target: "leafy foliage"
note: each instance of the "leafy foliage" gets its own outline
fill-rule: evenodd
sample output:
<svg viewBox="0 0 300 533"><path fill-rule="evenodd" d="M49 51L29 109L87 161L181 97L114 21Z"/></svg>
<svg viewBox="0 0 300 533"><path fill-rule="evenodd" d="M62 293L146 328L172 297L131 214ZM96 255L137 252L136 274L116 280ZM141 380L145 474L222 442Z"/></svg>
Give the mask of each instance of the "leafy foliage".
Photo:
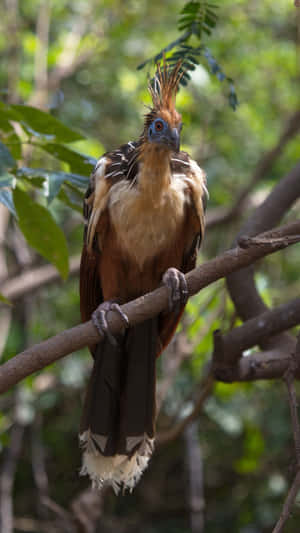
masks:
<svg viewBox="0 0 300 533"><path fill-rule="evenodd" d="M88 179L97 159L78 152L65 144L84 140L83 134L68 127L52 115L32 106L16 104L8 105L0 101L0 129L6 144L0 141L0 202L10 209L12 214L20 217L21 207L15 210L14 197L18 198L23 190L29 214L42 216L47 211L37 200L36 191L40 199L45 198L48 206L56 199L74 210L81 211L83 192L87 186ZM172 67L178 60L182 61L182 74L181 84L186 86L190 78L190 72L194 70L202 57L206 59L213 74L221 81L227 80L230 84L229 100L232 107L236 109L237 101L233 81L226 76L210 52L202 43L203 34L210 35L216 24L217 18L217 5L202 1L198 2L191 1L186 4L179 15L178 30L184 33L153 58L156 63L166 51L173 51L166 59ZM43 151L69 167L70 172L40 168L18 167L13 155L20 161L27 144ZM54 257L46 246L38 246L38 235L34 236L34 216L30 227L30 219L26 227L24 212L22 211L23 218L19 220L20 227L28 241L46 258L53 262L64 276L66 272L64 243L60 258ZM59 228L51 216L52 237L59 233ZM194 36L198 41L198 45L189 44L189 39ZM31 212L28 196L34 189L36 193L31 197ZM13 127L16 122L19 126L18 131ZM147 60L140 68L151 60Z"/></svg>
<svg viewBox="0 0 300 533"><path fill-rule="evenodd" d="M33 136L39 138L43 138L49 141L54 140L67 143L76 141L84 138L81 134L67 127L54 117L47 113L36 108L26 105L11 105L8 109L8 114L13 120L17 120L30 137Z"/></svg>
<svg viewBox="0 0 300 533"><path fill-rule="evenodd" d="M2 117L0 121L0 131L10 132L14 122L18 123L21 129L20 137L15 134L22 146L29 144L46 152L69 165L70 169L80 170L82 174L57 170L48 170L41 168L18 167L9 149L4 143L0 141L0 202L4 204L16 218L19 226L29 244L34 248L44 257L55 265L64 279L68 273L68 253L66 240L62 231L47 208L37 201L37 193L41 200L45 198L49 206L56 198L73 209L81 210L83 192L87 187L89 176L96 160L77 152L61 144L83 140L83 136L65 125L50 114L29 106L21 105L6 105L0 101ZM8 137L8 147L12 141L11 135ZM72 193L73 200L69 199Z"/></svg>
<svg viewBox="0 0 300 533"><path fill-rule="evenodd" d="M68 276L68 250L66 240L64 234L55 222L49 210L33 201L29 195L16 186L13 193L13 197L18 219L18 223L29 245L36 249L38 252L55 265L64 279Z"/></svg>
<svg viewBox="0 0 300 533"><path fill-rule="evenodd" d="M14 166L15 162L7 147L2 143L0 143L0 171L2 175L2 172Z"/></svg>
<svg viewBox="0 0 300 533"><path fill-rule="evenodd" d="M178 25L178 31L187 30L191 35L194 34L201 38L203 31L209 35L211 34L212 30L216 26L217 16L216 11L219 6L205 1L189 1L183 8L180 14Z"/></svg>
<svg viewBox="0 0 300 533"><path fill-rule="evenodd" d="M178 30L183 33L180 37L173 41L161 50L158 54L139 65L138 69L144 68L148 63L152 62L157 63L165 56L167 63L173 67L178 61L182 61L180 70L182 74L180 84L186 86L191 78L190 72L194 71L202 58L206 59L210 68L212 74L216 76L220 82L227 81L229 85L228 101L232 109L236 111L238 101L233 80L226 75L208 48L203 43L203 33L210 35L216 26L217 20L217 10L219 6L205 1L192 1L186 3L180 14L178 22ZM198 41L196 45L190 43L193 37ZM171 54L166 54L173 50Z"/></svg>

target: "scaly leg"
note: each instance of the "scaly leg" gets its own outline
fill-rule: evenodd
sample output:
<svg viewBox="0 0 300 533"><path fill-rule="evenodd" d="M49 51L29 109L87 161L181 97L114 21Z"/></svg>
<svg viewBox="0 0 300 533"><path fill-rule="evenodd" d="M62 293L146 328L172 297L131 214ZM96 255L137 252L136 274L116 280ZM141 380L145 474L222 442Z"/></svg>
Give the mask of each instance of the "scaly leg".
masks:
<svg viewBox="0 0 300 533"><path fill-rule="evenodd" d="M163 276L163 284L167 287L169 294L169 311L179 312L181 308L186 304L189 295L185 275L176 268L169 268Z"/></svg>
<svg viewBox="0 0 300 533"><path fill-rule="evenodd" d="M108 340L112 345L117 346L118 342L116 338L110 330L107 320L107 316L109 312L117 312L120 316L123 321L126 328L129 327L129 321L127 315L123 312L118 304L112 301L106 301L100 305L92 314L91 319L94 325L100 334L107 336Z"/></svg>

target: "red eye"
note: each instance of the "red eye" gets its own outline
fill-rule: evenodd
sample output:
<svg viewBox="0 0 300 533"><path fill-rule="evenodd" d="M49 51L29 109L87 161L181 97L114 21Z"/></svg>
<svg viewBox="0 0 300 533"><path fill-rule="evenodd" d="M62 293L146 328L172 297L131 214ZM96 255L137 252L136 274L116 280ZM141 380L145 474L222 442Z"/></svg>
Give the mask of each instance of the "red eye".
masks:
<svg viewBox="0 0 300 533"><path fill-rule="evenodd" d="M161 120L157 120L155 123L155 130L158 131L162 131L164 126L162 121Z"/></svg>

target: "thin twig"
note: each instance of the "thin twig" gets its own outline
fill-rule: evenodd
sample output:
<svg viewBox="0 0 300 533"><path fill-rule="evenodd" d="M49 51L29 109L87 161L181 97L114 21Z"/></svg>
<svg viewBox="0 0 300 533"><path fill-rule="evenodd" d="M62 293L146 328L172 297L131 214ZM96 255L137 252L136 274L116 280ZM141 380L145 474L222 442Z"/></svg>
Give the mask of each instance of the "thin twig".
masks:
<svg viewBox="0 0 300 533"><path fill-rule="evenodd" d="M297 461L297 468L300 469L300 427L298 413L298 404L294 381L295 379L295 375L299 367L299 361L300 357L297 358L297 351L300 356L300 335L299 333L296 349L296 353L291 358L291 363L284 376L287 387L289 402L292 425L296 457Z"/></svg>
<svg viewBox="0 0 300 533"><path fill-rule="evenodd" d="M287 387L290 410L293 433L296 459L296 474L283 506L281 514L277 523L272 533L280 533L283 531L285 524L289 517L297 495L300 488L300 428L297 407L297 397L294 382L295 374L298 369L300 360L300 332L299 334L295 354L292 354L290 360L290 364L284 375L284 379Z"/></svg>
<svg viewBox="0 0 300 533"><path fill-rule="evenodd" d="M185 324L183 324L183 331L179 332L174 341L167 349L164 355L163 364L167 367L164 370L165 377L159 382L156 396L157 412L159 413L160 409L169 389L176 377L178 369L184 360L191 356L201 339L205 337L210 330L213 323L223 310L225 305L225 298L222 298L221 305L212 311L203 325L197 333L192 343L189 341L185 332ZM200 316L203 312L203 306L199 312ZM168 358L168 350L171 356ZM207 301L204 307L207 308Z"/></svg>
<svg viewBox="0 0 300 533"><path fill-rule="evenodd" d="M42 503L43 498L49 498L49 488L48 477L46 468L45 453L44 446L42 440L42 425L43 421L41 412L37 412L33 423L31 427L31 455L32 471L37 491L37 510L41 517L48 517L48 510L46 510Z"/></svg>
<svg viewBox="0 0 300 533"><path fill-rule="evenodd" d="M191 533L203 533L205 525L204 522L204 510L205 506L204 495L204 484L203 461L201 446L199 441L198 432L198 425L196 421L186 427L184 432L185 448L185 463L187 472L188 482L186 485L187 499L190 517L190 527Z"/></svg>
<svg viewBox="0 0 300 533"><path fill-rule="evenodd" d="M268 243L275 246L282 244L284 247L290 245L288 244L293 244L299 242L300 236L300 235L290 235L292 236L287 236L283 238L278 238L274 237L273 239L268 239ZM254 245L263 245L266 243L266 239L255 237L247 237L241 236L238 240L238 245L243 248L248 248Z"/></svg>
<svg viewBox="0 0 300 533"><path fill-rule="evenodd" d="M292 506L293 506L296 497L300 487L300 471L298 471L284 503L282 511L279 519L275 527L271 533L282 533L284 526L290 515Z"/></svg>
<svg viewBox="0 0 300 533"><path fill-rule="evenodd" d="M75 522L71 513L67 511L48 496L42 496L41 501L47 508L53 512L61 529L66 533L77 533L78 530L76 526Z"/></svg>
<svg viewBox="0 0 300 533"><path fill-rule="evenodd" d="M72 501L69 507L74 519L80 533L94 533L98 530L97 525L101 516L103 513L103 506L106 492L110 489L106 485L101 491L95 490L91 487L88 488L79 493Z"/></svg>
<svg viewBox="0 0 300 533"><path fill-rule="evenodd" d="M4 533L13 533L13 518L14 514L13 509L13 493L16 471L23 443L24 427L21 423L15 421L10 433L10 444L4 455L0 479L0 531Z"/></svg>
<svg viewBox="0 0 300 533"><path fill-rule="evenodd" d="M214 384L214 379L210 371L207 376L203 378L202 382L200 386L200 392L193 409L191 413L171 428L165 431L158 434L156 441L158 445L167 443L171 441L176 439L185 429L188 425L198 417L207 398L209 397L213 390Z"/></svg>
<svg viewBox="0 0 300 533"><path fill-rule="evenodd" d="M186 337L185 332L181 330L168 347L164 355L162 363L162 377L157 384L156 399L156 411L159 413L170 388L175 379L176 379L177 373L183 361L189 357L193 349Z"/></svg>

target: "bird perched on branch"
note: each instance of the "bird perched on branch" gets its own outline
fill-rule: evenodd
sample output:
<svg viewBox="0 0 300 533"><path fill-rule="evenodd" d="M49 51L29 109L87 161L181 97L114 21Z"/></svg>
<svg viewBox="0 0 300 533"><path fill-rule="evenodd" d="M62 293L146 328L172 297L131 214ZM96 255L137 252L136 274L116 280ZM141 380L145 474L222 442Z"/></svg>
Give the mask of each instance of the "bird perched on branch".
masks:
<svg viewBox="0 0 300 533"><path fill-rule="evenodd" d="M120 489L133 488L147 465L153 449L155 428L155 360L173 336L187 300L188 294L184 273L194 268L198 249L204 233L204 205L207 192L204 171L184 152L180 151L181 115L175 110L175 100L181 75L181 64L170 70L164 59L162 67L158 65L156 74L149 88L153 103L151 110L145 115L144 128L139 140L122 145L119 149L104 154L97 163L91 178L84 205L85 232L80 274L80 292L82 321L92 320L96 328L105 335L104 341L89 348L95 360L85 400L80 429L80 440L83 447L83 460L82 473L89 475L94 485L101 488L104 483L110 483L116 492ZM156 288L163 283L169 290L169 309L158 316L132 327L119 306ZM124 332L114 337L107 324L107 313L118 312L124 321Z"/></svg>

